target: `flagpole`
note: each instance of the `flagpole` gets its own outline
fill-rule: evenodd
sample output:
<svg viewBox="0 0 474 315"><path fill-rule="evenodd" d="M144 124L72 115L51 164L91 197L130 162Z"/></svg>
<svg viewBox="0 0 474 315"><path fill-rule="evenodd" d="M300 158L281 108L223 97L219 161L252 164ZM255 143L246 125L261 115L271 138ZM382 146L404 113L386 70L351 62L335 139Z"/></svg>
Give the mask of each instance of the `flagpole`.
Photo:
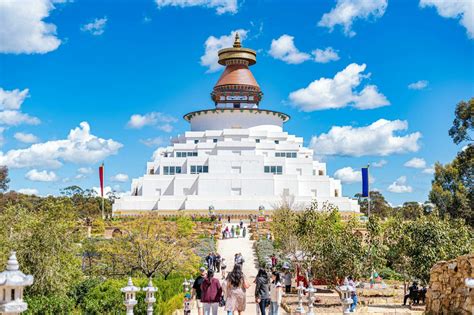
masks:
<svg viewBox="0 0 474 315"><path fill-rule="evenodd" d="M370 209L371 211L370 204L371 199L370 196L370 177L369 172L370 164L367 164L367 176L368 192L368 200L367 198L368 202L368 218L370 218Z"/></svg>
<svg viewBox="0 0 474 315"><path fill-rule="evenodd" d="M105 172L104 167L104 163L101 163L103 164L99 167L99 171L101 190L101 198L102 196L101 209L102 219L105 220L105 214L104 195L104 178Z"/></svg>

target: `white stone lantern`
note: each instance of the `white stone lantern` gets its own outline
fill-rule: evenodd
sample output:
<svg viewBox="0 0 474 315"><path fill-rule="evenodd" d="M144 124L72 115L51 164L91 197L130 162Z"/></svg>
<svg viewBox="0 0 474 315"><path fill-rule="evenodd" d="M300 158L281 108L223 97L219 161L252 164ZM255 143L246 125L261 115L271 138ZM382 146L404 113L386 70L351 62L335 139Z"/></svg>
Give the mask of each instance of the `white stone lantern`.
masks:
<svg viewBox="0 0 474 315"><path fill-rule="evenodd" d="M307 315L315 315L314 308L314 304L315 298L314 293L315 295L316 290L313 286L311 280L307 289L308 295L308 310Z"/></svg>
<svg viewBox="0 0 474 315"><path fill-rule="evenodd" d="M339 287L339 289L341 293L341 301L343 308L343 314L351 314L350 309L350 307L353 302L351 289L347 278L345 278L344 283L344 285Z"/></svg>
<svg viewBox="0 0 474 315"><path fill-rule="evenodd" d="M305 288L300 282L300 285L297 287L298 291L298 305L295 311L296 314L305 314L305 310L303 304L303 296Z"/></svg>
<svg viewBox="0 0 474 315"><path fill-rule="evenodd" d="M153 287L152 279L150 277L148 285L149 286L142 288L142 291L146 292L145 302L147 305L147 310L146 308L147 315L153 315L153 305L156 301L156 299L154 295L157 290L159 290L155 287Z"/></svg>
<svg viewBox="0 0 474 315"><path fill-rule="evenodd" d="M137 304L136 295L137 292L141 289L133 285L132 279L130 276L126 287L121 288L121 293L122 291L125 295L124 300L124 304L126 307L126 315L133 315L133 309L136 304Z"/></svg>
<svg viewBox="0 0 474 315"><path fill-rule="evenodd" d="M19 314L27 310L27 303L23 301L23 291L25 287L33 284L33 275L26 275L19 270L19 264L16 257L16 252L12 251L7 263L6 270L0 273L0 314Z"/></svg>

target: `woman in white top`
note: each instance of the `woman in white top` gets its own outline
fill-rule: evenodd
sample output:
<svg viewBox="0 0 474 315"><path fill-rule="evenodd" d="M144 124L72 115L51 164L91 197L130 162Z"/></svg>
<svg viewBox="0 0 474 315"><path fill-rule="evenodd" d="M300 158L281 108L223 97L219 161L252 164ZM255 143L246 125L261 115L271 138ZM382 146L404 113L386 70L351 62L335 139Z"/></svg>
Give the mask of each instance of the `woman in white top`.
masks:
<svg viewBox="0 0 474 315"><path fill-rule="evenodd" d="M283 291L279 273L277 272L273 272L272 275L272 281L270 287L270 294L271 300L270 315L278 315L279 311L279 305L281 304L282 298L282 291Z"/></svg>

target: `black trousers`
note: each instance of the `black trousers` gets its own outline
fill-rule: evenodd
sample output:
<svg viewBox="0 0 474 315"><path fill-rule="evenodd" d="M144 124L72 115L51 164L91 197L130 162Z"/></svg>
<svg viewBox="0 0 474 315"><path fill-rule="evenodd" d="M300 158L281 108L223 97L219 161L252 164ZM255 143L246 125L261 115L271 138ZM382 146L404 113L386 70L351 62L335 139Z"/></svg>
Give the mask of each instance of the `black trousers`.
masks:
<svg viewBox="0 0 474 315"><path fill-rule="evenodd" d="M291 293L291 285L285 285L285 292L287 293Z"/></svg>

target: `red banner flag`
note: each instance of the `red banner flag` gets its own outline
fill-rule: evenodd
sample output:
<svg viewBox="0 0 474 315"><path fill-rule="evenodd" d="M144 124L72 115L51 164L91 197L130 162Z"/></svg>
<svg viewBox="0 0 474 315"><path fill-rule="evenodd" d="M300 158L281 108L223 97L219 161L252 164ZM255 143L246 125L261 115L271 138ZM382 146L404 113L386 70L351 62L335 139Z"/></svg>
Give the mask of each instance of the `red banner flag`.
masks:
<svg viewBox="0 0 474 315"><path fill-rule="evenodd" d="M100 183L101 197L105 196L104 195L104 165L102 162L102 164L99 168L99 175Z"/></svg>

